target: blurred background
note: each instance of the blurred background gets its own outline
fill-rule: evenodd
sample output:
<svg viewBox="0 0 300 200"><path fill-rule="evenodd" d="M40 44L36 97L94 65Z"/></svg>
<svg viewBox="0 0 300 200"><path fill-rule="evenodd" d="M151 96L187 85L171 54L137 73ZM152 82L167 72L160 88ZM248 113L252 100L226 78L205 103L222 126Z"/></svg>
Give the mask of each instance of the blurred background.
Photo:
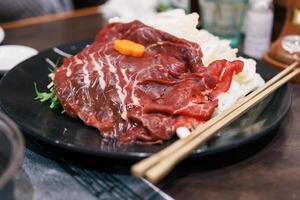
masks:
<svg viewBox="0 0 300 200"><path fill-rule="evenodd" d="M31 17L51 14L74 10L94 6L103 4L106 0L25 0L27 1L21 0L0 0L0 22L8 22Z"/></svg>
<svg viewBox="0 0 300 200"><path fill-rule="evenodd" d="M295 59L291 59L294 55L285 56L286 51L294 53L294 49L298 49L300 45L296 46L294 45L300 41L300 37L298 37L300 30L300 0L142 0L109 0L12 0L0 0L0 26L5 28L10 27L11 23L19 24L27 20L43 17L54 18L55 14L72 13L82 10L92 8L102 15L105 23L111 18L116 17L120 17L128 20L139 19L144 19L155 15L156 13L174 9L183 9L187 13L197 12L200 16L198 28L204 28L213 34L230 41L232 47L237 47L245 54L258 59L264 58L272 64L278 64L278 58L281 62L290 63ZM284 35L291 35L293 36L284 41L289 43L286 45L281 45L281 39L278 45L272 46L272 42ZM267 56L265 52L272 50ZM288 49L284 49L284 47L293 47Z"/></svg>
<svg viewBox="0 0 300 200"><path fill-rule="evenodd" d="M21 19L30 18L30 17L46 15L74 10L101 5L108 3L107 0L25 0L0 0L0 23L10 22ZM201 11L212 7L209 5L205 5L205 1L199 0L144 0L138 2L145 2L149 1L154 2L157 11L164 11L169 9L180 8L184 8L187 13L198 12L201 16L202 12ZM272 31L272 39L277 38L283 25L287 9L286 10L287 0L273 0L274 8L274 18L277 22L273 28L276 31ZM248 0L206 0L207 4L212 4L214 2L228 2L232 3L237 2L247 5L251 2ZM132 2L132 6L136 6L136 0L130 1L130 0L125 2L127 4ZM121 7L124 2L120 1L114 1ZM203 20L201 20L200 27L204 25ZM246 12L241 7L242 14ZM110 0L112 4L114 0ZM149 3L152 5L154 3Z"/></svg>

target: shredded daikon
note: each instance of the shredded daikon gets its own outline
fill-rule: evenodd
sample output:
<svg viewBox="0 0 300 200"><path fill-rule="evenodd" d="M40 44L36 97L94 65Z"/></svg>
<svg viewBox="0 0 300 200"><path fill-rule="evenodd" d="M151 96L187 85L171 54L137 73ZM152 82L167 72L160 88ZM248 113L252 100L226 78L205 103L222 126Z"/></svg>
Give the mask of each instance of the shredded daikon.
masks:
<svg viewBox="0 0 300 200"><path fill-rule="evenodd" d="M54 49L53 47L53 51L58 54L64 57L69 57L67 58L74 56L72 55L67 53L55 47Z"/></svg>

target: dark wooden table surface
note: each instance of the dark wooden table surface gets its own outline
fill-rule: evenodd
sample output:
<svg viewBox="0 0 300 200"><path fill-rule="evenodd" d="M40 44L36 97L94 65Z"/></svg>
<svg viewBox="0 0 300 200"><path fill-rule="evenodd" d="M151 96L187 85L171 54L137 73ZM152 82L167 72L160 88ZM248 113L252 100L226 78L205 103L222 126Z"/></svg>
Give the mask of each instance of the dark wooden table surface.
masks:
<svg viewBox="0 0 300 200"><path fill-rule="evenodd" d="M237 150L232 151L212 157L205 158L194 161L186 161L181 164L165 179L158 186L167 193L176 199L286 199L300 199L300 104L300 86L291 83L291 87L293 94L293 101L291 109L279 128L271 136ZM4 25L6 36L3 44L17 44L28 45L41 51L42 50L62 44L94 37L99 29L103 24L103 20L100 15L94 12L85 13L86 14L73 15L69 15L62 17L51 17L43 20L23 21Z"/></svg>

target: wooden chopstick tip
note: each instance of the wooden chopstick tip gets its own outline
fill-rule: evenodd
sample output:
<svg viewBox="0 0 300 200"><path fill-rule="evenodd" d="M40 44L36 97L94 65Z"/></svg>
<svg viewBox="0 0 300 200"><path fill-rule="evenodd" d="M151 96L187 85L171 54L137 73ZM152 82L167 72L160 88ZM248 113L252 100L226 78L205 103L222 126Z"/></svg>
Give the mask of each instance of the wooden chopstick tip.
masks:
<svg viewBox="0 0 300 200"><path fill-rule="evenodd" d="M164 176L162 177L158 177L149 175L147 176L148 175L145 176L146 180L147 180L153 184L155 184L159 182L160 180L164 178Z"/></svg>
<svg viewBox="0 0 300 200"><path fill-rule="evenodd" d="M139 169L138 165L133 165L131 168L131 174L135 177L143 177L143 171L139 170Z"/></svg>

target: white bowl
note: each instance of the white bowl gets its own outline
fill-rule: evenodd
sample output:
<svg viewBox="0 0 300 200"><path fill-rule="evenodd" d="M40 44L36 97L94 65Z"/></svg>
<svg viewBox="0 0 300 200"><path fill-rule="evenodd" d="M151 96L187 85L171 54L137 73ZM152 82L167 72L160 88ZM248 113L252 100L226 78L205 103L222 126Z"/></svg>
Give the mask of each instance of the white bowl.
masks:
<svg viewBox="0 0 300 200"><path fill-rule="evenodd" d="M4 72L8 71L18 64L27 59L37 54L39 52L38 51L30 47L18 45L2 45L4 46L0 46L0 72Z"/></svg>
<svg viewBox="0 0 300 200"><path fill-rule="evenodd" d="M4 39L5 35L4 31L0 26L0 44Z"/></svg>

